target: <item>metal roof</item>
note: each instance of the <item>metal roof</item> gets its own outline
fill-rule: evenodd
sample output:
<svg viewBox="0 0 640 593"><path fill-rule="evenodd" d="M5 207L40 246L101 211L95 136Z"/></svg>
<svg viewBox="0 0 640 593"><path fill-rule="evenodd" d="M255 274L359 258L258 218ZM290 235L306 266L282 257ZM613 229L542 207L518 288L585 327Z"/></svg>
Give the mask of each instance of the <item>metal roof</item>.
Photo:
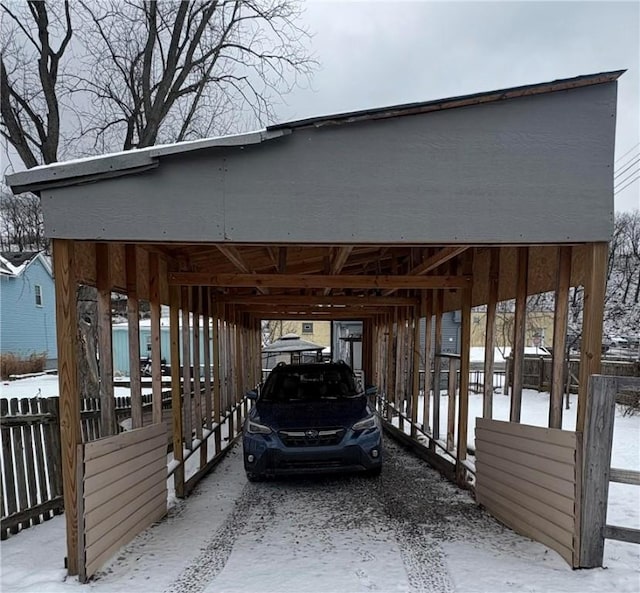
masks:
<svg viewBox="0 0 640 593"><path fill-rule="evenodd" d="M412 103L303 119L269 126L265 129L251 133L154 146L45 165L7 175L6 180L14 192L37 191L46 188L86 183L101 179L131 174L159 167L159 158L204 149L238 147L260 143L289 134L297 128L337 125L427 113L561 91L616 81L626 70L618 70L541 83L424 102Z"/></svg>

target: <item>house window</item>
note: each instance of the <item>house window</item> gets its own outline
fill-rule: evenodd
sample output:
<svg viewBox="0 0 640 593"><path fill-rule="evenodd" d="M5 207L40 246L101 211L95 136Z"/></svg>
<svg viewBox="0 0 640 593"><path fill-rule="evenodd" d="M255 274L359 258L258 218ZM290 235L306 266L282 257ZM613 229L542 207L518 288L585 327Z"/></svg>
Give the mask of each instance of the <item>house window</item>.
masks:
<svg viewBox="0 0 640 593"><path fill-rule="evenodd" d="M302 333L308 334L312 334L313 332L313 323L303 323L302 326Z"/></svg>
<svg viewBox="0 0 640 593"><path fill-rule="evenodd" d="M42 292L42 288L41 285L36 285L34 286L35 294L35 302L36 306L40 307L43 306Z"/></svg>

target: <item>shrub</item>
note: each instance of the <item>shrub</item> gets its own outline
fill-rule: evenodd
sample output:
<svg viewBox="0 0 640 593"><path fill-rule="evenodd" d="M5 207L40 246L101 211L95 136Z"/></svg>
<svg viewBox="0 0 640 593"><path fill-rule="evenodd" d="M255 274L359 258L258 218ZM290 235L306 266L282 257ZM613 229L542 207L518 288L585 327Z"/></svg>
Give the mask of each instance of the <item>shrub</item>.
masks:
<svg viewBox="0 0 640 593"><path fill-rule="evenodd" d="M11 353L0 355L0 378L7 381L11 375L17 375L41 372L44 370L47 358L45 353L38 354L34 353L26 357L21 357Z"/></svg>

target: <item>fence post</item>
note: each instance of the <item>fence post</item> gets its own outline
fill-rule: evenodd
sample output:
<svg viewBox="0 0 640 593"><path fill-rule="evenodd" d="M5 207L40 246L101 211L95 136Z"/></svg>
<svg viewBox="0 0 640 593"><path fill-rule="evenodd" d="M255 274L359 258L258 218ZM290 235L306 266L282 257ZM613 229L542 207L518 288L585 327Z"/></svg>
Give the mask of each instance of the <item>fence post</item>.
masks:
<svg viewBox="0 0 640 593"><path fill-rule="evenodd" d="M609 483L613 428L615 413L615 398L617 390L617 378L600 375L592 375L589 381L588 400L585 404L585 423L583 437L583 463L578 506L580 514L579 537L579 567L584 568L601 567L603 562L604 540Z"/></svg>

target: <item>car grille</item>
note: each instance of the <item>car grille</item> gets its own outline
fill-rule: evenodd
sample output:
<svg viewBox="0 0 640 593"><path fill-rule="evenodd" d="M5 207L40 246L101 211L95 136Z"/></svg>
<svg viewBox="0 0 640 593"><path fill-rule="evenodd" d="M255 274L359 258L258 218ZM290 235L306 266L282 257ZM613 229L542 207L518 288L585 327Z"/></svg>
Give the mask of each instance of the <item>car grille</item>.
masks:
<svg viewBox="0 0 640 593"><path fill-rule="evenodd" d="M283 444L287 447L307 447L330 446L339 444L344 436L345 430L342 428L332 428L319 430L315 429L297 430L282 430L278 433Z"/></svg>

